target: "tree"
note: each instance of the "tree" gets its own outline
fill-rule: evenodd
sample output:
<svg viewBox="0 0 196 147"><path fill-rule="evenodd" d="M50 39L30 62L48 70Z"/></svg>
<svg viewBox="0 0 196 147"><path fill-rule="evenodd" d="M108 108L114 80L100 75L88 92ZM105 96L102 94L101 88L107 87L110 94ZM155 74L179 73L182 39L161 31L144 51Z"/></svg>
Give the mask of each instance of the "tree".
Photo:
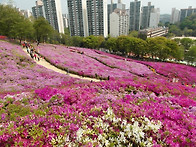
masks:
<svg viewBox="0 0 196 147"><path fill-rule="evenodd" d="M128 36L131 37L138 37L138 31L131 31Z"/></svg>
<svg viewBox="0 0 196 147"><path fill-rule="evenodd" d="M180 27L182 30L186 28L194 30L196 30L196 14L195 13L191 15L192 16L187 17L181 22Z"/></svg>
<svg viewBox="0 0 196 147"><path fill-rule="evenodd" d="M154 38L149 38L147 39L148 47L148 54L151 55L152 58L157 57L161 60L164 60L168 58L169 56L170 58L171 52L172 49L168 46L167 47L168 43L167 45L167 39L164 37L156 37Z"/></svg>
<svg viewBox="0 0 196 147"><path fill-rule="evenodd" d="M62 34L61 37L61 43L68 46L72 46L73 45L71 36L70 35Z"/></svg>
<svg viewBox="0 0 196 147"><path fill-rule="evenodd" d="M33 25L34 29L35 29L35 33L37 41L41 42L46 41L47 41L49 36L53 33L54 29L52 27L45 18L41 17L40 17L36 19Z"/></svg>
<svg viewBox="0 0 196 147"><path fill-rule="evenodd" d="M70 37L70 33L69 28L65 28L64 30L64 34L67 35L69 35Z"/></svg>
<svg viewBox="0 0 196 147"><path fill-rule="evenodd" d="M29 19L25 18L22 16L19 17L20 21L16 24L15 28L16 32L16 36L20 41L21 44L21 40L24 39L24 40L28 38L32 38L33 36L34 30L33 25L30 21Z"/></svg>
<svg viewBox="0 0 196 147"><path fill-rule="evenodd" d="M150 57L151 55L152 60L153 58L158 56L159 44L157 42L156 38L147 38L147 40L146 40L148 45L147 49L147 53Z"/></svg>
<svg viewBox="0 0 196 147"><path fill-rule="evenodd" d="M84 47L95 49L99 47L100 46L100 42L98 37L92 35L87 37L86 37L83 39Z"/></svg>
<svg viewBox="0 0 196 147"><path fill-rule="evenodd" d="M196 46L192 46L194 47L191 47L189 51L185 54L185 60L188 62L192 63L196 62Z"/></svg>
<svg viewBox="0 0 196 147"><path fill-rule="evenodd" d="M20 43L22 39L31 38L34 36L32 35L34 31L32 25L32 24L29 19L26 18L17 10L10 5L5 6L1 5L0 6L0 34L3 35L4 35L10 38L18 38L20 41Z"/></svg>
<svg viewBox="0 0 196 147"><path fill-rule="evenodd" d="M117 52L116 44L117 38L110 37L106 42L105 45L105 47L111 51Z"/></svg>
<svg viewBox="0 0 196 147"><path fill-rule="evenodd" d="M188 29L186 26L183 31L184 36L192 36L193 32L193 30L192 29Z"/></svg>
<svg viewBox="0 0 196 147"><path fill-rule="evenodd" d="M127 55L128 52L129 54L130 50L130 37L126 36L119 36L116 41L116 46L119 52L120 51L122 54Z"/></svg>
<svg viewBox="0 0 196 147"><path fill-rule="evenodd" d="M57 30L53 30L51 34L49 36L49 41L48 39L49 43L53 44L57 44L61 43L62 34L58 33L58 31Z"/></svg>
<svg viewBox="0 0 196 147"><path fill-rule="evenodd" d="M72 43L73 46L82 47L83 45L83 37L77 36L73 36L71 37Z"/></svg>
<svg viewBox="0 0 196 147"><path fill-rule="evenodd" d="M184 39L180 39L182 40L180 41L183 46L184 46L186 52L187 51L188 51L191 46L192 44L193 46L193 42L194 43L192 39L188 38L182 38Z"/></svg>
<svg viewBox="0 0 196 147"><path fill-rule="evenodd" d="M170 25L169 28L169 33L172 33L176 35L177 36L182 36L183 33L177 25Z"/></svg>
<svg viewBox="0 0 196 147"><path fill-rule="evenodd" d="M146 41L139 38L135 38L134 37L130 38L130 52L132 52L135 56L139 57L143 57L146 53L147 44Z"/></svg>
<svg viewBox="0 0 196 147"><path fill-rule="evenodd" d="M179 60L183 57L180 56L182 55L180 51L180 49L176 41L172 40L167 39L169 40L166 41L166 46L170 48L170 53L169 54L171 58L175 58L175 59Z"/></svg>

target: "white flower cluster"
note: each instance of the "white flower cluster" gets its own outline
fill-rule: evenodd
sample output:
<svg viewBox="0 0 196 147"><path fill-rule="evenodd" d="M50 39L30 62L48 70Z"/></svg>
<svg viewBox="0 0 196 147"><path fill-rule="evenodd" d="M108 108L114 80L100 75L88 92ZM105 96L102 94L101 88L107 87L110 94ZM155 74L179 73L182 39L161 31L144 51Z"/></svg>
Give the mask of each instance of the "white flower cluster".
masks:
<svg viewBox="0 0 196 147"><path fill-rule="evenodd" d="M97 117L89 116L83 124L83 125L76 133L77 136L75 142L72 142L72 146L77 146L80 142L80 145L86 145L90 143L94 146L101 146L99 147L106 146L106 147L113 146L130 146L130 147L134 145L139 146L144 146L149 147L153 146L152 142L152 138L148 136L144 133L150 131L156 133L161 127L161 123L159 120L156 124L155 122L150 120L146 117L145 116L137 118L132 118L132 119L129 124L126 119L117 118L112 109L113 108L108 108L104 113L106 114L101 117ZM52 140L54 141L53 142L57 143L57 138ZM90 124L91 128L88 127Z"/></svg>

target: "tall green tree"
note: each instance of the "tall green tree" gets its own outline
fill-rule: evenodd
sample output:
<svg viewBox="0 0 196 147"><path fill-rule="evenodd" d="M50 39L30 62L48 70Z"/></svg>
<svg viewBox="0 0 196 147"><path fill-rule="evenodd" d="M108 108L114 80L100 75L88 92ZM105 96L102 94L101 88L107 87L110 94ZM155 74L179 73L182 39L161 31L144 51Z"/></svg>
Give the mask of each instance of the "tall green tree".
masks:
<svg viewBox="0 0 196 147"><path fill-rule="evenodd" d="M41 17L40 17L36 19L33 25L33 26L35 30L35 34L37 41L41 42L46 41L47 41L49 37L54 31L54 29L52 27L45 18Z"/></svg>
<svg viewBox="0 0 196 147"><path fill-rule="evenodd" d="M158 52L160 47L156 39L157 38L147 38L147 40L146 40L148 45L147 49L147 53L150 57L151 56L152 59L158 56Z"/></svg>
<svg viewBox="0 0 196 147"><path fill-rule="evenodd" d="M116 46L119 52L120 51L122 54L127 55L128 52L129 54L130 50L130 37L126 36L119 36L116 41Z"/></svg>
<svg viewBox="0 0 196 147"><path fill-rule="evenodd" d="M146 53L147 49L147 45L146 41L139 38L137 38L131 37L130 40L130 50L135 56L139 57L143 57Z"/></svg>
<svg viewBox="0 0 196 147"><path fill-rule="evenodd" d="M16 37L20 40L20 44L22 39L26 40L24 39L29 39L33 37L34 30L32 22L30 22L30 20L26 18L25 18L22 16L19 17L20 21L15 25L16 35Z"/></svg>
<svg viewBox="0 0 196 147"><path fill-rule="evenodd" d="M1 25L0 30L0 34L10 37L14 37L16 36L16 32L15 28L17 23L19 23L20 14L19 13L16 9L8 5L4 6L6 5L0 5L0 27Z"/></svg>
<svg viewBox="0 0 196 147"><path fill-rule="evenodd" d="M111 51L116 52L118 51L116 47L116 42L117 38L110 37L106 42L105 45L105 47Z"/></svg>
<svg viewBox="0 0 196 147"><path fill-rule="evenodd" d="M14 8L10 5L0 5L0 34L3 35L4 35L10 38L16 38L20 40L20 43L22 39L31 38L32 38L33 30L34 32L31 21L23 16L16 8Z"/></svg>
<svg viewBox="0 0 196 147"><path fill-rule="evenodd" d="M166 44L166 46L170 48L170 50L169 54L170 58L175 58L176 60L180 60L182 54L180 53L180 49L176 41L167 39Z"/></svg>

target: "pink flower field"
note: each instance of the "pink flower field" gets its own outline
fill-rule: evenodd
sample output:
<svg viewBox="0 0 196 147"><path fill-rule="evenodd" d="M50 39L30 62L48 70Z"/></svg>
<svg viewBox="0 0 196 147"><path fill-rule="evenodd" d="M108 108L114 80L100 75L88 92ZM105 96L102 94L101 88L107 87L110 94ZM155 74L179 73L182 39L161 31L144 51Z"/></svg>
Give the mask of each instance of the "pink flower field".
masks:
<svg viewBox="0 0 196 147"><path fill-rule="evenodd" d="M68 84L73 83L79 81L68 76L67 75L59 74L36 64L31 58L27 56L20 46L14 45L7 42L0 41L0 89L0 93L5 92L9 92L22 91L30 89L42 88L46 86L47 85L59 85L66 82Z"/></svg>
<svg viewBox="0 0 196 147"><path fill-rule="evenodd" d="M69 48L58 45L43 45L39 46L39 52L55 66L67 69L78 74L82 71L84 76L96 77L95 74L105 78L110 75L110 80L98 82L88 82L72 78L67 75L61 75L37 65L32 59L27 56L20 46L0 41L0 53L1 79L1 91L9 91L13 88L18 94L8 94L1 96L0 105L0 146L33 146L54 147L58 146L67 147L77 147L81 146L88 147L118 147L122 146L161 147L169 146L180 147L196 147L196 88L193 86L188 86L184 85L180 82L171 82L166 75L158 74L161 70L158 65L153 67L158 73L151 72L146 63L138 63L134 60L128 59L125 62L124 58L99 52L93 50L80 48ZM195 76L194 69L196 68L186 67L194 70L178 70L177 79L180 79L184 74ZM178 69L185 68L185 66L178 65ZM18 82L24 79L22 87ZM162 66L161 68L166 70L169 66ZM171 69L167 71L173 73L175 69ZM29 81L23 77L28 75ZM35 82L40 76L39 83ZM27 91L28 87L31 91Z"/></svg>
<svg viewBox="0 0 196 147"><path fill-rule="evenodd" d="M93 50L88 49L71 47L67 48L68 47L57 45L41 45L40 47L39 45L39 50L40 54L46 58L49 62L63 69L69 69L70 72L73 72L79 74L83 74L90 77L96 77L96 75L103 78L107 78L108 76L116 78L129 77L129 78L133 76L134 75L140 75L140 76L153 74L153 72L146 66L142 64L135 62L125 61L111 57L107 56L103 56L97 53Z"/></svg>
<svg viewBox="0 0 196 147"><path fill-rule="evenodd" d="M179 80L185 84L194 84L196 80L196 68L194 67L183 65L172 63L150 62L141 62L152 67L159 73L169 78L175 78L173 77L179 78Z"/></svg>

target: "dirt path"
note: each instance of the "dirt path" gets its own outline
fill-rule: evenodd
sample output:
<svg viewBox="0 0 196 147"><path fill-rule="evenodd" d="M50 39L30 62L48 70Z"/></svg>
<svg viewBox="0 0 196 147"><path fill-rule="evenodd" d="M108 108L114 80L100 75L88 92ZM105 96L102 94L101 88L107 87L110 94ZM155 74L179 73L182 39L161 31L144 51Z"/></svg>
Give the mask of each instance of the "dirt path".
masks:
<svg viewBox="0 0 196 147"><path fill-rule="evenodd" d="M67 72L60 69L52 65L45 60L44 59L40 59L40 61L34 59L35 62L40 65L46 68L50 69L54 71L62 74L66 74L74 78L79 78L80 79L87 80L95 82L100 82L100 80L94 78L84 77L79 76L79 75L68 73ZM29 56L31 55L27 53L26 48L23 48L23 51Z"/></svg>

